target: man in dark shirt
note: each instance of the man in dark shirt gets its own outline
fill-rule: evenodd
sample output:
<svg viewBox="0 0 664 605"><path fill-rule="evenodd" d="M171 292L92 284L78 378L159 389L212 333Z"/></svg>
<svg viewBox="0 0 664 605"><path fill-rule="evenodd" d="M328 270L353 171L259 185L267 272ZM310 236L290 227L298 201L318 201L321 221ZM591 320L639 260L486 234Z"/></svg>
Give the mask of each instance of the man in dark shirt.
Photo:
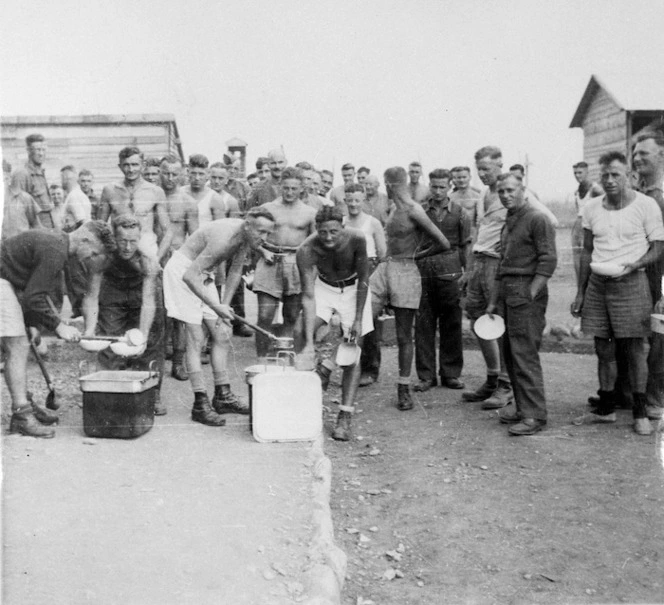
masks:
<svg viewBox="0 0 664 605"><path fill-rule="evenodd" d="M69 258L74 258L81 262L89 259L94 271L100 270L100 263L106 255L115 249L115 242L107 225L97 221L90 221L70 234L33 230L24 232L3 242L0 258L0 336L3 349L6 355L5 378L12 398L12 417L10 430L34 437L54 437L54 430L39 423L44 419L44 411L29 403L27 397L27 373L28 343L25 326L43 327L54 331L62 339L74 342L79 340L81 335L77 329L62 322L53 306L52 299L57 298L61 288L63 270Z"/></svg>
<svg viewBox="0 0 664 605"><path fill-rule="evenodd" d="M47 229L53 229L55 225L51 213L54 206L51 198L43 164L46 154L46 145L45 138L40 134L30 134L26 139L26 145L29 159L23 168L16 171L12 177L12 187L26 192L33 197L40 209L38 217L40 224Z"/></svg>
<svg viewBox="0 0 664 605"><path fill-rule="evenodd" d="M466 264L466 251L469 246L471 235L469 219L460 205L452 202L448 196L452 175L447 169L436 169L429 174L429 195L422 205L428 217L445 236L450 244L449 250L443 250L439 245L433 244L420 253L416 258L422 281L422 294L416 320L415 334L416 350L416 366L419 382L413 390L426 391L437 385L436 372L436 328L439 332L439 372L441 385L453 389L461 389L466 385L459 379L463 366L462 329L462 312L460 304L460 290L458 281Z"/></svg>
<svg viewBox="0 0 664 605"><path fill-rule="evenodd" d="M273 201L282 195L280 188L282 171L287 167L287 162L285 154L280 150L271 150L268 155L268 163L270 170L270 177L261 183L250 195L247 202L246 207L243 211L245 212L254 207Z"/></svg>
<svg viewBox="0 0 664 605"><path fill-rule="evenodd" d="M547 421L547 414L542 371L539 354L548 300L547 282L555 270L557 262L554 229L545 215L531 207L524 197L524 188L520 180L510 172L499 176L496 189L501 202L507 210L506 222L501 234L500 259L496 277L496 284L486 311L492 316L500 299L506 330L503 339L505 362L514 393L515 410L499 412L500 422L512 425L509 430L510 435L532 435L543 429Z"/></svg>
<svg viewBox="0 0 664 605"><path fill-rule="evenodd" d="M166 407L161 401L160 393L165 357L165 318L160 276L161 272L158 262L152 257L139 250L141 226L137 218L130 215L120 215L113 220L113 231L117 247L116 251L109 256L103 270L91 280L89 289L83 301L83 309L87 336L93 337L97 332L103 335L120 336L131 329L138 328L147 337L146 346L134 356L125 358L115 355L109 348L100 352L97 359L104 368L114 370L149 370L152 363L159 373L160 379L154 402L154 415L166 415Z"/></svg>

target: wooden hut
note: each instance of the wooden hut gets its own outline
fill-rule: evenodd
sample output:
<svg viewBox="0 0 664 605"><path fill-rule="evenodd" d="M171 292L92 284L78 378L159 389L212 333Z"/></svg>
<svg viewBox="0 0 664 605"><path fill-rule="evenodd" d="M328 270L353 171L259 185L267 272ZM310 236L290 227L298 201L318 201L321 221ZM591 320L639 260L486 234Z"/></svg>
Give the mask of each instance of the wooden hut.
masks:
<svg viewBox="0 0 664 605"><path fill-rule="evenodd" d="M100 193L104 185L120 180L122 175L118 167L118 153L125 146L138 146L146 157L152 156L161 157L169 153L177 155L185 161L175 118L172 114L137 114L133 115L26 116L4 116L0 119L2 155L16 169L28 160L24 137L33 133L40 133L46 138L47 150L45 165L48 182L59 182L59 169L70 163L78 170L87 168L95 175L95 192Z"/></svg>
<svg viewBox="0 0 664 605"><path fill-rule="evenodd" d="M609 89L596 75L592 75L570 124L570 128L582 128L584 135L583 158L589 165L589 174L594 181L598 178L599 168L597 163L600 156L607 151L618 150L630 157L632 144L636 136L650 128L664 122L664 85L660 80L652 78L646 80L631 74L628 78L616 76L611 77Z"/></svg>
<svg viewBox="0 0 664 605"><path fill-rule="evenodd" d="M246 157L247 143L239 138L235 137L226 142L228 153L234 158L239 159L239 165L238 177L243 179L246 175Z"/></svg>

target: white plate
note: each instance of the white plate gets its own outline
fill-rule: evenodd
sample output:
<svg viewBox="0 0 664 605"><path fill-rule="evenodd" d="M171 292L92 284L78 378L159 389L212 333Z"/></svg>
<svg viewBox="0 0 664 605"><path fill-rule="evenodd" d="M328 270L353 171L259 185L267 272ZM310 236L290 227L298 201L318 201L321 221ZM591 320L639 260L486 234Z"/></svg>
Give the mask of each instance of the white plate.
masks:
<svg viewBox="0 0 664 605"><path fill-rule="evenodd" d="M591 271L596 274L602 276L611 277L615 277L623 273L625 269L624 266L617 263L609 262L591 262L590 265Z"/></svg>
<svg viewBox="0 0 664 605"><path fill-rule="evenodd" d="M343 342L338 345L336 356L336 363L341 367L351 366L359 361L361 354L361 348L354 343Z"/></svg>
<svg viewBox="0 0 664 605"><path fill-rule="evenodd" d="M113 342L110 346L111 350L117 355L124 357L131 357L136 356L141 353L143 346L132 346L127 343L123 342Z"/></svg>
<svg viewBox="0 0 664 605"><path fill-rule="evenodd" d="M88 352L98 352L108 348L111 343L110 341L100 340L79 340L79 346Z"/></svg>
<svg viewBox="0 0 664 605"><path fill-rule="evenodd" d="M503 318L498 315L494 314L492 319L487 313L476 320L474 327L474 331L478 337L484 340L494 340L502 336L505 331L505 326Z"/></svg>

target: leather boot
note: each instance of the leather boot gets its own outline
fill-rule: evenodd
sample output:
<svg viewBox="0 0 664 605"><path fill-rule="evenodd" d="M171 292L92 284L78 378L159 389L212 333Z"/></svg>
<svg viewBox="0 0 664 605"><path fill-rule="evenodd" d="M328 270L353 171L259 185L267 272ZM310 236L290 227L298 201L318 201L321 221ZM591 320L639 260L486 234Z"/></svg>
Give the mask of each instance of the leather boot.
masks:
<svg viewBox="0 0 664 605"><path fill-rule="evenodd" d="M192 420L209 426L216 426L218 427L226 425L226 420L213 410L206 392L195 392L195 399L192 410L191 415Z"/></svg>
<svg viewBox="0 0 664 605"><path fill-rule="evenodd" d="M411 410L414 405L411 397L409 385L403 384L398 384L398 404L397 406L399 410L404 411Z"/></svg>
<svg viewBox="0 0 664 605"><path fill-rule="evenodd" d="M249 414L249 406L240 400L237 395L232 392L229 384L215 385L215 392L212 403L213 408L218 414L233 413L247 415Z"/></svg>
<svg viewBox="0 0 664 605"><path fill-rule="evenodd" d="M59 423L59 416L54 412L42 407L35 403L31 392L27 392L27 399L31 406L32 411L36 419L43 425L51 425Z"/></svg>
<svg viewBox="0 0 664 605"><path fill-rule="evenodd" d="M13 412L10 423L10 432L38 438L53 438L55 435L55 428L45 426L38 422L29 404L20 408Z"/></svg>
<svg viewBox="0 0 664 605"><path fill-rule="evenodd" d="M462 401L471 402L475 402L484 401L492 397L497 387L497 376L488 374L486 382L474 391L464 391L462 394Z"/></svg>
<svg viewBox="0 0 664 605"><path fill-rule="evenodd" d="M349 441L351 436L351 422L352 414L347 411L340 411L337 419L337 423L332 435L333 439L341 441Z"/></svg>
<svg viewBox="0 0 664 605"><path fill-rule="evenodd" d="M184 351L178 350L173 352L171 376L180 381L184 381L188 380L188 374L184 367Z"/></svg>

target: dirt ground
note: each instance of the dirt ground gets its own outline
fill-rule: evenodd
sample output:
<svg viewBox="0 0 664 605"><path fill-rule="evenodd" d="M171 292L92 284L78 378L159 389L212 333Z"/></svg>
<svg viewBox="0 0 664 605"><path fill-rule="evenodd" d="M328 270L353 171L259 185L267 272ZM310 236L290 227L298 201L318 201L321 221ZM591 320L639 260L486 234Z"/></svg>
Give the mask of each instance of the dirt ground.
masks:
<svg viewBox="0 0 664 605"><path fill-rule="evenodd" d="M416 407L407 413L396 410L396 348L387 348L380 383L361 390L351 443L326 442L326 450L333 463L332 509L338 544L349 556L343 604L361 605L465 603L475 604L664 603L664 473L659 453L661 434L641 438L631 431L631 413L621 410L616 425L575 427L570 423L595 387L595 359L589 355L544 354L543 361L550 413L548 430L532 437L510 437L493 412L480 410L478 404L460 403L459 392L439 387L415 396ZM478 386L484 378L480 353L468 351L463 376L468 386ZM327 429L332 426L335 406L331 403ZM328 403L339 396L331 386Z"/></svg>

